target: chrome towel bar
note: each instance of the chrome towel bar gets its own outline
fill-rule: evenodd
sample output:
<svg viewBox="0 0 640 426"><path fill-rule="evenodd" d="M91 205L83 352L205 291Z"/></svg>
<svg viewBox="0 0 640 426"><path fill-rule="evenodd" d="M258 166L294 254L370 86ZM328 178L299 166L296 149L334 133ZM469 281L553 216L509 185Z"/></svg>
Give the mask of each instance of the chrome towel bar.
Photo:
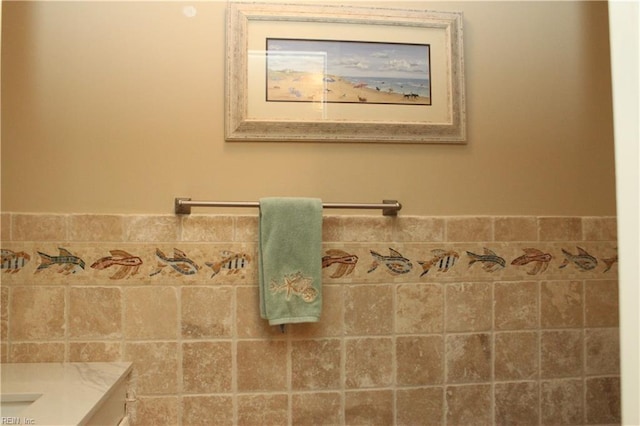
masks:
<svg viewBox="0 0 640 426"><path fill-rule="evenodd" d="M185 215L191 214L191 207L251 207L255 208L259 207L259 202L230 202L208 201L196 201L189 198L175 198L175 213ZM323 203L323 208L338 209L381 209L384 216L397 216L397 212L403 207L397 200L383 200L382 203Z"/></svg>

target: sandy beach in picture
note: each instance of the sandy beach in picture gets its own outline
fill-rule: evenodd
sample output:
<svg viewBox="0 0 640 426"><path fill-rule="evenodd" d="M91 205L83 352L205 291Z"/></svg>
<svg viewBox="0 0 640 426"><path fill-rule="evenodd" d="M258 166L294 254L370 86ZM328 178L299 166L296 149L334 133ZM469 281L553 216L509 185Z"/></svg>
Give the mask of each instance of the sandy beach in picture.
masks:
<svg viewBox="0 0 640 426"><path fill-rule="evenodd" d="M375 87L357 80L351 81L345 78L333 75L326 75L294 71L286 72L275 72L271 71L268 76L267 87L267 101L332 102L359 103L398 104L430 105L430 97L420 96L409 88L401 92L397 89L387 87L382 81Z"/></svg>

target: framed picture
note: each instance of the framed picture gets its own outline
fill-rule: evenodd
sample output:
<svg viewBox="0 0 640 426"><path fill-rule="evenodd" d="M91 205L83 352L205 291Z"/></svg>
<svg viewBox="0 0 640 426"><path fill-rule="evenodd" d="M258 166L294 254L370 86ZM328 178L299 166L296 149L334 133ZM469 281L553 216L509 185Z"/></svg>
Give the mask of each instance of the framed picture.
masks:
<svg viewBox="0 0 640 426"><path fill-rule="evenodd" d="M462 13L454 12L355 7L231 2L228 9L226 74L225 137L227 141L302 141L412 143L465 143L466 139Z"/></svg>

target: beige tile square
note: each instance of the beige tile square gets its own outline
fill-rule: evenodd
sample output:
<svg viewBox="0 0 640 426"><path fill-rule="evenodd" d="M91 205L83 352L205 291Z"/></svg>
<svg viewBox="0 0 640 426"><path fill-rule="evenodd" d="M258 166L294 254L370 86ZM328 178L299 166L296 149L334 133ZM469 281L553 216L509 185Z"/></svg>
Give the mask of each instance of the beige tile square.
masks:
<svg viewBox="0 0 640 426"><path fill-rule="evenodd" d="M444 356L444 344L442 336L438 335L431 336L416 336L406 337L398 336L396 339L396 362L397 366L396 377L397 384L400 386L417 386L439 384L443 384Z"/></svg>
<svg viewBox="0 0 640 426"><path fill-rule="evenodd" d="M285 391L287 388L287 344L285 341L273 340L263 341L239 341L237 344L237 387L239 391Z"/></svg>
<svg viewBox="0 0 640 426"><path fill-rule="evenodd" d="M190 342L182 344L182 361L183 391L186 393L221 393L230 392L232 388L232 351L230 342Z"/></svg>
<svg viewBox="0 0 640 426"><path fill-rule="evenodd" d="M292 389L297 390L312 390L335 389L339 388L341 383L341 341L337 339L326 339L322 340L292 340L291 361Z"/></svg>
<svg viewBox="0 0 640 426"><path fill-rule="evenodd" d="M9 310L11 317L9 321L9 337L13 340L51 340L60 339L65 336L65 289L61 287L20 286L11 288L10 306Z"/></svg>
<svg viewBox="0 0 640 426"><path fill-rule="evenodd" d="M446 219L446 241L451 242L485 242L493 240L493 218L487 217L452 217Z"/></svg>
<svg viewBox="0 0 640 426"><path fill-rule="evenodd" d="M287 395L281 394L241 395L238 398L238 426L243 425L247 426L260 425L286 425L288 417L288 400Z"/></svg>
<svg viewBox="0 0 640 426"><path fill-rule="evenodd" d="M447 383L458 383L488 381L491 377L491 348L490 335L485 333L476 333L478 334L460 335L448 335L446 338L446 344L445 351L446 361Z"/></svg>
<svg viewBox="0 0 640 426"><path fill-rule="evenodd" d="M491 385L486 385L447 386L445 394L446 400L446 425L488 425L492 424L492 406L491 408L492 394Z"/></svg>
<svg viewBox="0 0 640 426"><path fill-rule="evenodd" d="M292 399L292 425L309 426L324 425L329 426L341 424L342 411L341 396L338 392L325 392L321 393L309 393L293 394Z"/></svg>
<svg viewBox="0 0 640 426"><path fill-rule="evenodd" d="M536 217L522 216L515 216L513 217L496 217L494 220L494 237L495 241L538 241L538 225Z"/></svg>
<svg viewBox="0 0 640 426"><path fill-rule="evenodd" d="M182 399L182 425L197 426L226 426L233 425L233 401L231 396L221 395L205 395L201 396L184 396ZM242 424L239 421L238 425Z"/></svg>
<svg viewBox="0 0 640 426"><path fill-rule="evenodd" d="M540 241L582 241L582 219L578 217L541 217L538 219L539 229L539 237Z"/></svg>
<svg viewBox="0 0 640 426"><path fill-rule="evenodd" d="M178 321L176 288L172 287L149 286L147 287L132 287L123 289L124 299L124 329L125 337L130 340L143 339L176 339L178 335Z"/></svg>
<svg viewBox="0 0 640 426"><path fill-rule="evenodd" d="M342 223L342 242L387 242L392 240L392 234L394 218L390 217L364 216L344 216L339 219Z"/></svg>
<svg viewBox="0 0 640 426"><path fill-rule="evenodd" d="M443 286L439 284L399 284L396 288L396 294L397 304L395 322L396 332L401 333L431 333L443 331L444 317L444 311L443 307L444 295Z"/></svg>
<svg viewBox="0 0 640 426"><path fill-rule="evenodd" d="M173 425L177 425L179 422L178 414L179 410L179 399L174 396L169 397L138 397L136 403L136 414L134 424L138 426Z"/></svg>
<svg viewBox="0 0 640 426"><path fill-rule="evenodd" d="M523 282L499 282L494 284L494 316L495 329L500 330L530 329L538 327L538 283L525 281Z"/></svg>
<svg viewBox="0 0 640 426"><path fill-rule="evenodd" d="M343 241L342 234L342 219L338 216L330 216L324 215L322 225L322 242L336 242Z"/></svg>
<svg viewBox="0 0 640 426"><path fill-rule="evenodd" d="M234 236L234 241L239 242L256 242L260 239L258 238L259 232L259 221L257 215L245 216L238 216L240 215L234 217L235 221Z"/></svg>
<svg viewBox="0 0 640 426"><path fill-rule="evenodd" d="M11 223L12 227L11 233L12 241L67 241L68 233L68 215L38 214L12 214L12 219Z"/></svg>
<svg viewBox="0 0 640 426"><path fill-rule="evenodd" d="M396 426L413 426L417 425L434 426L439 426L443 424L444 389L440 387L430 387L427 388L398 389L396 392Z"/></svg>
<svg viewBox="0 0 640 426"><path fill-rule="evenodd" d="M507 333L496 333L494 337L494 375L496 380L512 380L535 379L538 375L538 332L509 332Z"/></svg>
<svg viewBox="0 0 640 426"><path fill-rule="evenodd" d="M538 383L534 382L518 382L514 383L495 383L495 424L510 425L538 425L540 415L539 414Z"/></svg>
<svg viewBox="0 0 640 426"><path fill-rule="evenodd" d="M620 424L621 419L620 381L619 377L599 377L595 378L587 378L585 382L586 386L586 422L589 424Z"/></svg>
<svg viewBox="0 0 640 426"><path fill-rule="evenodd" d="M582 374L583 358L583 339L581 330L567 330L563 331L542 331L541 338L541 377L546 378L579 376Z"/></svg>
<svg viewBox="0 0 640 426"><path fill-rule="evenodd" d="M616 217L583 217L582 220L584 240L589 241L617 241L617 221Z"/></svg>
<svg viewBox="0 0 640 426"><path fill-rule="evenodd" d="M136 394L141 395L168 394L175 394L178 390L178 346L176 342L147 342L143 343L125 343L124 361L133 361L134 375L137 379L136 386Z"/></svg>
<svg viewBox="0 0 640 426"><path fill-rule="evenodd" d="M118 342L69 342L69 362L109 362L120 361L122 357L121 352L122 343Z"/></svg>
<svg viewBox="0 0 640 426"><path fill-rule="evenodd" d="M181 287L181 332L183 338L192 339L196 339L227 336L231 336L232 330L232 316L234 292L232 287Z"/></svg>
<svg viewBox="0 0 640 426"><path fill-rule="evenodd" d="M9 356L9 362L14 363L35 363L58 362L65 362L65 345L61 342L51 342L49 343L13 343L10 345Z"/></svg>
<svg viewBox="0 0 640 426"><path fill-rule="evenodd" d="M540 290L541 294L540 300L541 306L541 326L544 328L555 328L578 327L582 326L583 322L583 286L582 281L549 281L542 282Z"/></svg>
<svg viewBox="0 0 640 426"><path fill-rule="evenodd" d="M391 338L360 338L358 339L350 339L345 341L346 348L345 379L347 388L364 388L390 386L393 376L393 342Z"/></svg>
<svg viewBox="0 0 640 426"><path fill-rule="evenodd" d="M390 425L394 423L393 406L393 392L389 390L373 390L369 391L350 391L345 393L345 425Z"/></svg>
<svg viewBox="0 0 640 426"><path fill-rule="evenodd" d="M565 380L542 381L540 385L541 413L541 423L544 425L580 425L584 424L584 388L582 379L569 379Z"/></svg>
<svg viewBox="0 0 640 426"><path fill-rule="evenodd" d="M344 291L345 321L345 334L352 335L390 334L393 330L393 287L390 285L359 285L359 286L347 286Z"/></svg>
<svg viewBox="0 0 640 426"><path fill-rule="evenodd" d="M585 325L588 327L617 327L619 322L619 307L618 284L617 280L604 280L602 281L586 281L584 286L585 298Z"/></svg>
<svg viewBox="0 0 640 426"><path fill-rule="evenodd" d="M444 241L445 225L445 220L441 218L437 218L413 216L401 216L396 219L393 234L393 241L404 242L440 242Z"/></svg>
<svg viewBox="0 0 640 426"><path fill-rule="evenodd" d="M190 215L182 217L182 232L181 241L196 242L229 242L233 240L234 226L234 220L233 216L210 215Z"/></svg>
<svg viewBox="0 0 640 426"><path fill-rule="evenodd" d="M175 215L168 215L164 216L158 215L133 215L129 216L124 216L124 237L125 241L134 242L144 242L179 241L180 217Z"/></svg>
<svg viewBox="0 0 640 426"><path fill-rule="evenodd" d="M120 288L108 287L70 287L69 292L69 336L73 339L88 339L95 338L102 339L117 338L121 336L122 315L121 294Z"/></svg>
<svg viewBox="0 0 640 426"><path fill-rule="evenodd" d="M619 330L615 328L607 329L585 329L585 336L586 374L591 375L620 375L620 353Z"/></svg>
<svg viewBox="0 0 640 426"><path fill-rule="evenodd" d="M445 329L449 332L477 331L490 330L492 325L492 291L490 283L456 283L446 285L445 289L446 293L445 297L446 301L446 320Z"/></svg>
<svg viewBox="0 0 640 426"><path fill-rule="evenodd" d="M100 242L113 241L123 241L124 229L123 215L80 214L74 214L69 216L69 240L74 241Z"/></svg>

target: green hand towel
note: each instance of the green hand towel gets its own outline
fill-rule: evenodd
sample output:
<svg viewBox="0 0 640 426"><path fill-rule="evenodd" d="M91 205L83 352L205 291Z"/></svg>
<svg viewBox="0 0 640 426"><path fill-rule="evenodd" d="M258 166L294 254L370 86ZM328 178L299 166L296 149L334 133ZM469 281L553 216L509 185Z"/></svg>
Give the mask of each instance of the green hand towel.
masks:
<svg viewBox="0 0 640 426"><path fill-rule="evenodd" d="M259 246L259 272L260 306L261 317L268 320L271 325L281 325L289 323L318 322L321 313L322 299L321 274L322 270L321 251L322 225L322 203L320 199L298 198L284 198L271 197L260 199Z"/></svg>

